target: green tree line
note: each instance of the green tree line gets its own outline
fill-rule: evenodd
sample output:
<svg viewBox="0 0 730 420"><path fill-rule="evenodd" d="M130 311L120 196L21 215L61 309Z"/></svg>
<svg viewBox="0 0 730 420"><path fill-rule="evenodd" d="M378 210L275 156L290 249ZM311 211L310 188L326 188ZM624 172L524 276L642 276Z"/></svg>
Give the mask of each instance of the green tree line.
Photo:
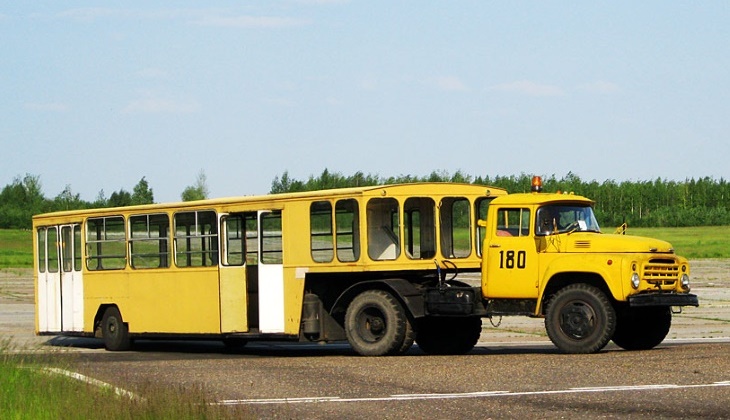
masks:
<svg viewBox="0 0 730 420"><path fill-rule="evenodd" d="M730 184L725 180L708 177L678 181L658 178L652 181L623 181L607 180L600 183L596 180L585 181L575 174L570 173L559 179L555 175L543 176L543 192L554 192L573 193L585 196L595 201L596 216L603 227L618 226L624 223L634 227L674 227L730 225ZM532 176L525 174L505 176L471 176L459 171L453 174L443 171L435 171L423 177L408 175L387 178L358 172L350 176L330 172L326 169L317 177L312 175L305 181L291 178L286 171L272 182L271 193L278 193L361 186L369 186L396 183L427 182L462 182L503 188L512 193L530 191Z"/></svg>
<svg viewBox="0 0 730 420"><path fill-rule="evenodd" d="M139 182L133 187L131 192L123 188L114 192L107 198L102 189L94 201L83 201L78 193L74 193L70 185L66 185L63 191L52 198L44 197L40 177L36 175L27 174L23 177L17 177L0 191L0 228L29 229L32 224L32 216L36 214L59 211L98 208L119 207L154 203L154 193L145 177L141 178ZM208 191L205 174L201 170L194 185L185 188L180 196L183 201L190 201L208 198Z"/></svg>
<svg viewBox="0 0 730 420"><path fill-rule="evenodd" d="M571 172L560 179L553 175L543 177L544 191L574 193L594 199L597 218L604 227L617 226L624 222L633 227L674 227L730 225L730 184L725 180L708 177L675 181L658 178L652 181L585 181ZM114 192L107 198L102 189L94 201L84 201L67 185L62 192L52 198L44 196L39 176L28 174L23 177L17 177L0 191L0 228L30 228L32 215L47 212L76 209L113 207L154 203L154 195L152 189L144 176L130 191L123 189ZM270 193L275 194L280 193L400 183L427 182L455 182L485 185L503 188L512 193L530 191L531 175L524 174L505 176L471 176L459 171L452 174L445 171L434 171L425 176L402 175L385 177L357 172L348 176L325 169L319 176L310 175L305 181L290 177L287 171L272 181ZM181 195L182 201L188 201L208 198L208 189L204 172L200 171L194 184L185 188Z"/></svg>

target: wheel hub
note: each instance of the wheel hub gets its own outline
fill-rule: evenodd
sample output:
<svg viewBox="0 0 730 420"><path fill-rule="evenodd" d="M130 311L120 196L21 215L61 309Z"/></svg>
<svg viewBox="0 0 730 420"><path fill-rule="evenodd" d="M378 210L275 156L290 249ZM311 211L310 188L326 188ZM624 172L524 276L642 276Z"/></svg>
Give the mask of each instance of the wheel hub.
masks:
<svg viewBox="0 0 730 420"><path fill-rule="evenodd" d="M383 314L378 310L374 308L367 308L361 312L359 317L360 321L359 324L360 336L367 341L371 342L375 342L383 338L386 332L386 323Z"/></svg>
<svg viewBox="0 0 730 420"><path fill-rule="evenodd" d="M560 313L560 327L565 334L574 339L582 339L591 333L595 326L595 314L591 308L581 302L574 302L565 306Z"/></svg>

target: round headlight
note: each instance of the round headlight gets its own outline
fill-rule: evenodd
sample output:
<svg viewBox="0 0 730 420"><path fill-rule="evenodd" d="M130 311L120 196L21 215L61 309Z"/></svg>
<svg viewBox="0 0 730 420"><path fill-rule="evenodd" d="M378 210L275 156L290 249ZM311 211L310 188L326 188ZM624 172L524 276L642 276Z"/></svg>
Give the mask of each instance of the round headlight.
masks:
<svg viewBox="0 0 730 420"><path fill-rule="evenodd" d="M631 277L631 284L634 289L638 289L638 288L640 284L640 278L638 274L639 273L633 273Z"/></svg>
<svg viewBox="0 0 730 420"><path fill-rule="evenodd" d="M681 285L684 290L689 291L690 289L690 279L688 274L683 274L681 278Z"/></svg>

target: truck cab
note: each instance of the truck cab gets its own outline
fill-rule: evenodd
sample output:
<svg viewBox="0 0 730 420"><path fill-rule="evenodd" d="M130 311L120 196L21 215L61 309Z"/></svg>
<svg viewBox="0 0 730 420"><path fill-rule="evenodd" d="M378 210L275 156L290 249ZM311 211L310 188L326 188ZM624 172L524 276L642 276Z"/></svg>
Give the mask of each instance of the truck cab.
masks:
<svg viewBox="0 0 730 420"><path fill-rule="evenodd" d="M690 267L687 259L676 255L671 245L665 241L619 234L602 233L593 211L593 201L579 195L541 192L538 186L532 193L512 194L495 198L490 204L486 220L479 221L485 229L481 289L487 316L522 315L544 318L547 334L557 347L566 353L592 353L600 350L611 340L621 347L629 350L650 349L662 342L671 327L672 307L698 306L697 296L690 293Z"/></svg>

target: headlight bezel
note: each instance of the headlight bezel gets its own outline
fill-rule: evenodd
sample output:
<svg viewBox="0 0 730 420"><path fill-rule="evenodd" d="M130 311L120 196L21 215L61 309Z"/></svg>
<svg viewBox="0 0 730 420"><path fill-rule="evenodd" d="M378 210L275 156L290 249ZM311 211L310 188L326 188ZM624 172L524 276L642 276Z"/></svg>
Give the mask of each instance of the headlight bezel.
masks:
<svg viewBox="0 0 730 420"><path fill-rule="evenodd" d="M633 289L638 289L640 285L641 281L639 274L637 272L633 272L630 279L631 285Z"/></svg>
<svg viewBox="0 0 730 420"><path fill-rule="evenodd" d="M688 292L691 288L689 275L687 273L683 273L680 278L680 284L683 290Z"/></svg>

